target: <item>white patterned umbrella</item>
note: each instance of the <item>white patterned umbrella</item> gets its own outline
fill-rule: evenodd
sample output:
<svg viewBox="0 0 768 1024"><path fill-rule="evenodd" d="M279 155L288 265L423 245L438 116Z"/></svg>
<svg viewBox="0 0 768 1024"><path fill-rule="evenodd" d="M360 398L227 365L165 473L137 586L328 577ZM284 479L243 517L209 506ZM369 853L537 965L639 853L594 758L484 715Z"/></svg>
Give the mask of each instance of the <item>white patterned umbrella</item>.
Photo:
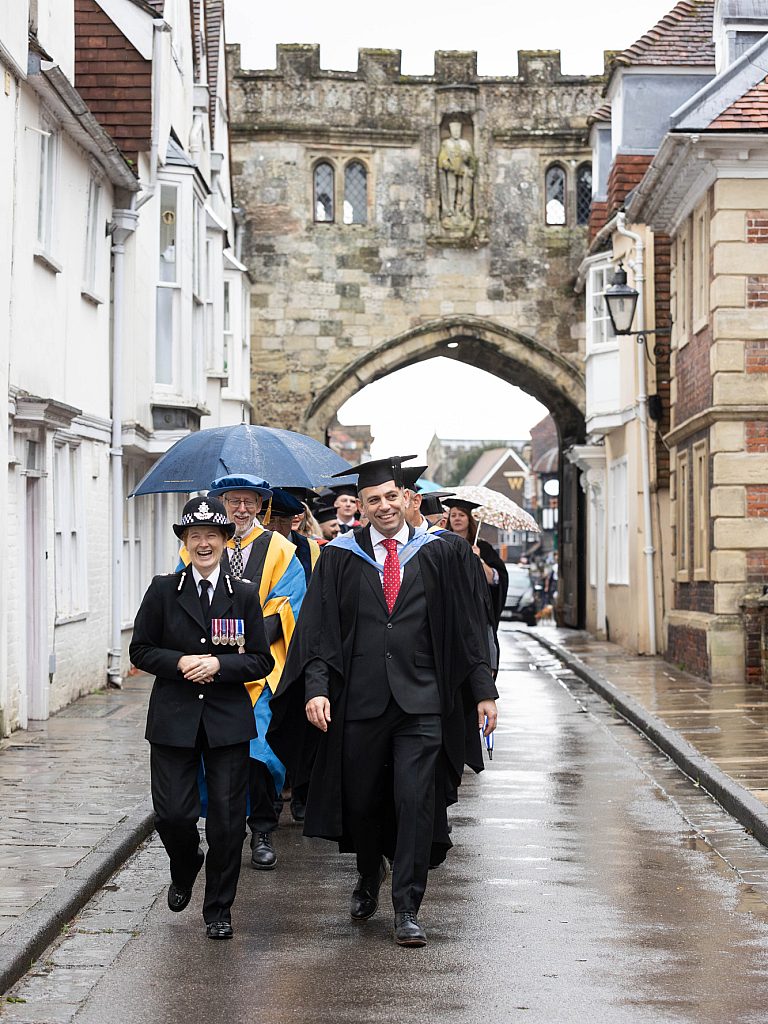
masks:
<svg viewBox="0 0 768 1024"><path fill-rule="evenodd" d="M452 490L456 498L478 504L478 508L472 510L472 516L478 524L478 533L483 522L500 529L536 532L540 532L540 528L532 516L510 498L498 492L482 486L455 486Z"/></svg>

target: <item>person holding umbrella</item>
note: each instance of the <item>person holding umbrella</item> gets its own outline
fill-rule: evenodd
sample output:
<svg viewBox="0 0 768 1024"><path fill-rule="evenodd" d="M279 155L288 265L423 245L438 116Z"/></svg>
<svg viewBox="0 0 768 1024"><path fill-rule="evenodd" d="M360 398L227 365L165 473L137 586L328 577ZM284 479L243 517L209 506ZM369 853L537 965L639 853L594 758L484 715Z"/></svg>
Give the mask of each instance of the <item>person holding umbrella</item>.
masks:
<svg viewBox="0 0 768 1024"><path fill-rule="evenodd" d="M174 532L183 540L189 555L189 569L153 579L137 613L130 649L131 662L138 668L156 676L149 703L145 738L151 743L151 784L157 831L170 858L171 881L167 896L169 910L180 913L190 902L194 881L205 860L206 878L203 914L209 939L230 939L233 934L231 915L239 875L248 783L249 745L256 732L252 708L244 682L269 675L273 662L265 635L260 603L256 589L233 578L220 565L225 544L235 531L222 504L214 498L197 498L187 501ZM207 830L208 858L199 847L198 823L201 807L197 776L201 759L205 767L208 796Z"/></svg>
<svg viewBox="0 0 768 1024"><path fill-rule="evenodd" d="M481 507L476 503L456 497L444 498L443 504L450 509L446 529L452 533L468 541L476 555L479 559L485 575L493 612L493 627L495 632L498 628L505 602L508 586L508 574L504 563L494 548L486 541L477 537L478 529L471 516L472 510Z"/></svg>

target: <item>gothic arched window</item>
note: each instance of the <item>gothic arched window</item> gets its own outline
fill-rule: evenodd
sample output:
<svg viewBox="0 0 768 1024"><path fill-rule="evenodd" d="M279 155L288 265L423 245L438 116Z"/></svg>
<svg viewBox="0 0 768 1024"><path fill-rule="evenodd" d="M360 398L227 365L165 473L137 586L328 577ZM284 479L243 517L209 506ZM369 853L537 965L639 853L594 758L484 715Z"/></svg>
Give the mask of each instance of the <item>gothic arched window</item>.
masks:
<svg viewBox="0 0 768 1024"><path fill-rule="evenodd" d="M592 164L584 163L578 167L576 178L576 213L578 225L585 225L589 223L592 201Z"/></svg>
<svg viewBox="0 0 768 1024"><path fill-rule="evenodd" d="M322 161L316 165L314 171L314 221L322 223L331 223L335 220L334 197L334 181L335 177L333 165Z"/></svg>
<svg viewBox="0 0 768 1024"><path fill-rule="evenodd" d="M545 177L545 223L550 226L561 226L566 224L566 172L560 165L554 164L547 169Z"/></svg>
<svg viewBox="0 0 768 1024"><path fill-rule="evenodd" d="M344 224L367 224L367 171L364 165L359 161L352 161L345 167L343 218Z"/></svg>

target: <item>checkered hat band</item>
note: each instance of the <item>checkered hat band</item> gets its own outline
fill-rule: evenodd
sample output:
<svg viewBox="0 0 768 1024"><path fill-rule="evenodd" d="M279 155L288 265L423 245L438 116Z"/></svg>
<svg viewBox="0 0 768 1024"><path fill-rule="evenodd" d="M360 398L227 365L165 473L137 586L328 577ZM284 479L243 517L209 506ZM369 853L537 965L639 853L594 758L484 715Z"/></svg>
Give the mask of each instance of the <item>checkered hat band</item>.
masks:
<svg viewBox="0 0 768 1024"><path fill-rule="evenodd" d="M182 517L181 524L183 526L203 524L227 526L229 522L225 513L214 511L207 502L201 502L197 508L190 512L185 513Z"/></svg>
<svg viewBox="0 0 768 1024"><path fill-rule="evenodd" d="M228 520L226 516L219 513L215 513L211 515L201 515L197 513L186 515L182 517L182 525L195 525L201 523L215 525L228 525Z"/></svg>

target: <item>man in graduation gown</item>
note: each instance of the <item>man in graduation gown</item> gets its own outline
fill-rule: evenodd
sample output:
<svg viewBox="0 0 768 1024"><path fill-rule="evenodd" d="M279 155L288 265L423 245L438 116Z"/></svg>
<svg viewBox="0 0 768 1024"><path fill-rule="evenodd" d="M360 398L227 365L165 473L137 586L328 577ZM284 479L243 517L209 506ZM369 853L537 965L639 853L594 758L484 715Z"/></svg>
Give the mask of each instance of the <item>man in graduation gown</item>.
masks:
<svg viewBox="0 0 768 1024"><path fill-rule="evenodd" d="M350 915L359 922L375 914L388 856L393 859L392 898L395 914L395 939L400 946L424 946L427 937L417 917L426 886L428 868L442 862L450 846L446 809L456 798L464 764L483 770L479 726L489 734L496 726L496 694L485 645L464 584L462 566L452 546L426 533L418 534L406 523L400 459L386 459L358 466L358 487L368 525L327 544L309 586L281 684L274 699L269 740L297 780L310 775L304 834L338 841L341 850L356 852L359 877L352 895ZM302 733L296 725L303 714L308 724Z"/></svg>
<svg viewBox="0 0 768 1024"><path fill-rule="evenodd" d="M285 780L285 767L265 739L271 716L270 702L280 680L287 653L306 588L304 571L297 557L294 545L278 533L265 529L256 519L264 501L270 502L273 493L266 482L244 473L230 475L213 480L208 494L223 501L230 520L234 523L235 533L227 543L222 559L222 569L237 579L248 580L257 587L274 666L266 678L250 680L247 684L253 707L257 733L250 746L249 801L248 827L251 833L251 867L262 870L272 870L278 862L271 835L278 826L281 793ZM182 563L189 558L183 546L180 552Z"/></svg>

